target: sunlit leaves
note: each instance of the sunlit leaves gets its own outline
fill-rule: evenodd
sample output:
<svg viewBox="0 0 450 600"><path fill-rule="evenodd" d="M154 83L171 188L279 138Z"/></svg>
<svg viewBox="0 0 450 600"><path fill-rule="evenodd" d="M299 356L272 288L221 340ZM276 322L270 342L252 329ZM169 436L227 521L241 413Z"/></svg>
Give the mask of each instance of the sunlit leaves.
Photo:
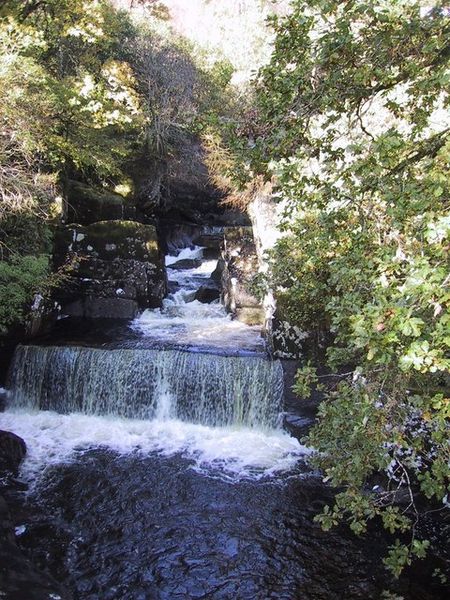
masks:
<svg viewBox="0 0 450 600"><path fill-rule="evenodd" d="M303 330L331 332L335 341L328 349L328 366L334 369L350 364L356 370L328 393L308 441L317 448L316 463L324 472L326 480L346 488L318 520L327 528L345 519L356 534L364 531L366 520L379 516L389 531L405 533L417 516L416 496L420 494L439 504L449 491L448 403L450 266L448 237L449 215L448 13L442 2L424 13L419 2L375 0L346 3L296 0L291 16L273 21L276 39L272 61L261 71L257 86L260 112L271 128L256 141L253 168L276 180L277 193L288 206L283 227L287 235L281 239L274 254L271 274L280 312ZM414 557L423 558L429 542L417 538L413 527L410 544L395 543L385 563L396 576ZM318 381L308 366L299 372L295 390L304 397L308 386ZM384 485L370 489L371 478L382 473ZM402 494L408 494L408 506L401 514L397 507Z"/></svg>

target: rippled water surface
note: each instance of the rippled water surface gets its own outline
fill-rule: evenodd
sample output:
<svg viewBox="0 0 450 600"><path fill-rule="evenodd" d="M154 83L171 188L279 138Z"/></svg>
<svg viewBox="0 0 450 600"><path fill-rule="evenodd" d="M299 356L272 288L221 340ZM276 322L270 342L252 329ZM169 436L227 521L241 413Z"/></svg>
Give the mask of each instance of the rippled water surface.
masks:
<svg viewBox="0 0 450 600"><path fill-rule="evenodd" d="M78 597L84 600L133 600L162 599L173 600L195 598L232 599L279 598L294 599L377 598L384 575L375 565L373 552L354 540L348 541L345 536L325 534L312 523L312 516L323 500L317 497L318 481L297 476L259 481L230 482L195 472L193 462L179 457L121 455L107 450L91 450L71 464L51 468L36 494L47 514L53 515L52 536L63 529L66 538L57 551L53 541L47 540L51 553L63 553L66 575Z"/></svg>
<svg viewBox="0 0 450 600"><path fill-rule="evenodd" d="M29 450L20 475L29 492L15 495L17 541L35 566L45 570L72 592L74 600L267 600L368 600L381 598L383 589L390 588L407 600L435 600L446 597L429 585L429 572L405 576L399 583L391 582L380 560L391 540L376 527L360 540L345 529L324 533L313 519L333 495L305 463L310 450L279 427L278 413L282 408L283 372L279 363L268 360L260 330L231 320L219 303L203 304L193 298L197 289L208 281L215 263L201 262L202 248L180 248L166 261L178 289L165 300L162 308L144 312L131 326L139 338L107 336L93 347L75 340L71 331L64 345L18 347L13 364L9 409L0 416L0 428L12 430L25 439ZM198 266L178 270L175 266L180 259L198 261ZM183 353L187 346L195 353Z"/></svg>

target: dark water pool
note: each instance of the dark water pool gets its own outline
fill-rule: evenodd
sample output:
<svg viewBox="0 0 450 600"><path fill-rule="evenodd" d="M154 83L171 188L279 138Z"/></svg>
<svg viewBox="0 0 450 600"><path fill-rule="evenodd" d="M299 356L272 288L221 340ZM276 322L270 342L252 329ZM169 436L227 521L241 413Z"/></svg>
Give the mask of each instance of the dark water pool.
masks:
<svg viewBox="0 0 450 600"><path fill-rule="evenodd" d="M388 541L375 529L365 538L356 538L344 529L325 534L313 521L313 517L332 496L316 477L294 474L278 480L230 482L196 473L187 459L179 457L120 455L108 450L97 449L84 452L75 463L52 467L37 493L29 497L18 514L26 529L19 539L23 549L33 560L72 590L74 598L81 600L132 600L231 599L342 600L382 598L383 589L392 589L407 600L445 598L444 591L430 587L426 564L397 583L392 582L379 561Z"/></svg>

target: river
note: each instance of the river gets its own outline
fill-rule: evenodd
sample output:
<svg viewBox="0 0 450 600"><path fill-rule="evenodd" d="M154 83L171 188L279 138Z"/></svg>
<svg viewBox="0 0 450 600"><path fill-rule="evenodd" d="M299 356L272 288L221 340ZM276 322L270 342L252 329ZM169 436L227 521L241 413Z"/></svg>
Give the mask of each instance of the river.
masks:
<svg viewBox="0 0 450 600"><path fill-rule="evenodd" d="M23 346L17 348L9 376L9 406L0 418L2 428L12 430L26 440L29 452L20 472L28 491L17 495L18 506L16 528L19 543L28 557L59 580L80 600L279 599L329 600L381 598L382 591L390 587L407 599L439 598L439 594L412 574L392 583L380 562L389 540L374 527L365 538L357 538L344 529L324 533L312 519L333 495L306 461L312 451L282 429L283 397L283 371L280 363L269 358L260 330L232 320L218 301L204 304L195 298L198 288L213 285L211 276L217 261L203 259L203 249L189 244L166 257L171 290L161 309L146 310L113 340L96 344L71 336L70 342Z"/></svg>

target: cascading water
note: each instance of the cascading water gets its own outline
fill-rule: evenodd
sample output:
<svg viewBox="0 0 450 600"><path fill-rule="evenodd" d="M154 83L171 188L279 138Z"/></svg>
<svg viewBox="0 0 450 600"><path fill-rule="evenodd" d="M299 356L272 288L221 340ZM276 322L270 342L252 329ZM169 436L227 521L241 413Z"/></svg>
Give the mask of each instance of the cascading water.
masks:
<svg viewBox="0 0 450 600"><path fill-rule="evenodd" d="M232 319L220 302L203 303L194 298L198 288L211 282L211 275L217 265L217 260L203 260L203 247L193 246L179 250L177 256L167 255L166 260L170 283L176 288L164 301L162 310L147 310L132 323L132 328L142 333L149 339L168 344L180 346L194 346L200 349L212 348L216 351L265 352L265 346L259 327L253 327ZM189 266L181 269L176 266L185 260Z"/></svg>
<svg viewBox="0 0 450 600"><path fill-rule="evenodd" d="M276 425L281 406L283 380L280 362L269 360L259 330L230 320L219 302L203 304L194 298L200 285L211 285L210 275L216 261L203 261L201 247L182 248L172 243L175 256L166 258L173 292L160 310L146 311L131 324L132 336L98 348L78 345L18 346L9 377L9 408L0 415L0 428L14 431L26 440L28 451L20 476L30 484L26 501L15 495L20 520L15 523L18 542L32 562L43 566L71 592L65 598L84 600L181 600L207 598L213 600L295 599L314 600L374 600L380 598L386 583L377 548L382 542L374 531L368 549L336 532L323 533L313 522L318 506L333 503L330 492L307 470L305 479L301 458L309 451ZM62 598L59 594L20 595L15 588L11 598ZM396 589L407 600L416 600L420 595L409 596L408 585ZM14 556L0 571L17 568Z"/></svg>
<svg viewBox="0 0 450 600"><path fill-rule="evenodd" d="M161 309L148 310L129 325L135 338L103 347L86 347L82 345L20 346L16 349L9 376L9 410L1 417L5 425L27 439L30 455L23 468L31 478L50 461L67 460L75 449L100 445L124 452L138 448L142 450L184 454L194 460L199 469L216 471L219 465L225 477L258 477L290 468L308 451L278 427L279 417L282 410L283 374L280 362L269 360L260 330L232 320L218 300L210 303L203 303L194 298L198 288L217 285L210 278L218 260L203 260L203 248L193 245L181 248L173 245L173 254L165 258L173 292L165 299Z"/></svg>
<svg viewBox="0 0 450 600"><path fill-rule="evenodd" d="M185 352L173 350L129 349L104 350L95 348L20 346L16 351L11 371L10 386L12 404L17 407L58 411L63 414L75 412L94 415L106 415L140 419L169 418L211 426L242 426L266 428L275 427L282 406L283 376L280 364L258 356L238 357Z"/></svg>

